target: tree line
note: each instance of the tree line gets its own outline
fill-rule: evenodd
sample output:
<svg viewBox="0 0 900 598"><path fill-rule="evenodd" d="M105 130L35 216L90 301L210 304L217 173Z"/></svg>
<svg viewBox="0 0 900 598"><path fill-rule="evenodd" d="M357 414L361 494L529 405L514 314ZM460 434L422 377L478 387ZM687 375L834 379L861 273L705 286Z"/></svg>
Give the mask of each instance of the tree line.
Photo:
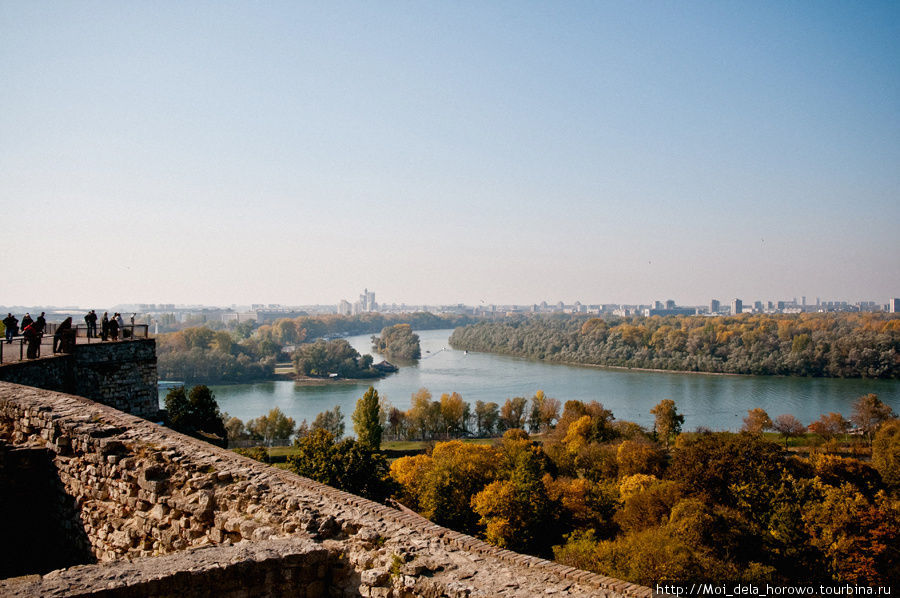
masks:
<svg viewBox="0 0 900 598"><path fill-rule="evenodd" d="M900 318L893 314L871 313L838 314L742 315L731 317L673 316L595 318L573 315L519 317L497 321L484 321L455 329L449 343L456 349L489 352L559 362L622 367L737 374L883 378L900 378Z"/></svg>
<svg viewBox="0 0 900 598"><path fill-rule="evenodd" d="M321 345L311 349L305 346L315 343L324 337L374 333L398 324L405 324L420 330L456 327L474 322L472 317L453 314L432 314L425 311L405 314L389 314L369 313L352 316L329 315L279 319L270 324L258 325L253 321L236 323L229 328L223 323L210 322L178 331L157 335L157 368L161 378L183 380L196 383L237 383L274 378L275 362L291 360L297 350L337 358L331 363L337 367L322 366L325 375L340 370L351 375L345 377L374 377L380 373L371 370L372 356L349 355L357 363L352 368L346 360L349 352L339 343L333 343L328 348ZM301 366L297 372L305 375ZM294 364L305 356L298 356Z"/></svg>
<svg viewBox="0 0 900 598"><path fill-rule="evenodd" d="M886 586L900 582L900 419L873 394L856 399L850 420L871 444L871 462L815 450L806 456L789 453L761 433L771 427L786 439L807 433L803 426L786 414L771 419L763 409L749 409L742 432L681 431L684 420L673 401L664 399L651 410L655 423L650 431L632 422L620 421L599 402L566 401L558 415L543 420L542 407L555 402L539 392L520 411L512 400L506 402L514 412L507 421L542 433L538 439L519 427L510 427L491 445L450 440L436 443L428 453L398 459L389 466L379 447L389 428L389 407L371 387L358 401L351 418L356 438L342 438L345 424L339 407L318 415L310 427L304 422L298 427L276 409L244 427L249 434L278 434L278 426L298 432L287 467L299 474L375 500L395 499L435 522L513 550L553 558L562 563L643 584L688 579L713 583L723 579L758 583L814 581ZM444 426L463 421L458 396L435 402L423 388L410 410L427 406ZM210 407L208 394L191 388L188 404ZM235 417L220 423L231 433ZM448 408L439 417L434 404ZM194 414L195 421L210 421L208 417Z"/></svg>

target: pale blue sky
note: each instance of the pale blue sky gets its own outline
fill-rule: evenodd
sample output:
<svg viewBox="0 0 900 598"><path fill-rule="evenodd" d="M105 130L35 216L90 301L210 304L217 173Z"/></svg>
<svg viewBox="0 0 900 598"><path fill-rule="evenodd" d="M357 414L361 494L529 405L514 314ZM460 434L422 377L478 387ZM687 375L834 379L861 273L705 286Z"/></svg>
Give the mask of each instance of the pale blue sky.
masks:
<svg viewBox="0 0 900 598"><path fill-rule="evenodd" d="M900 8L897 2L283 2L0 2L0 200L5 222L0 260L0 303L108 305L123 302L330 304L373 288L381 301L415 303L644 302L672 297L678 304L799 297L881 301L900 294Z"/></svg>

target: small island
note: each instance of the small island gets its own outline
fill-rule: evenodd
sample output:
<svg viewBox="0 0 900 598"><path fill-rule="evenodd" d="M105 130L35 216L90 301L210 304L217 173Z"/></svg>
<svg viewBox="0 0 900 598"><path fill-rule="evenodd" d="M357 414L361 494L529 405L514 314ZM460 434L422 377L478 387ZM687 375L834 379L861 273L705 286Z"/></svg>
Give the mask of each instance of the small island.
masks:
<svg viewBox="0 0 900 598"><path fill-rule="evenodd" d="M373 350L388 357L403 360L415 360L421 358L421 349L418 335L412 332L410 324L396 324L382 329L381 336L372 336Z"/></svg>
<svg viewBox="0 0 900 598"><path fill-rule="evenodd" d="M295 350L292 359L297 376L316 378L374 378L384 375L378 367L373 367L373 358L370 354L362 355L350 345L348 341L342 339L328 340L320 339L310 343L301 345Z"/></svg>

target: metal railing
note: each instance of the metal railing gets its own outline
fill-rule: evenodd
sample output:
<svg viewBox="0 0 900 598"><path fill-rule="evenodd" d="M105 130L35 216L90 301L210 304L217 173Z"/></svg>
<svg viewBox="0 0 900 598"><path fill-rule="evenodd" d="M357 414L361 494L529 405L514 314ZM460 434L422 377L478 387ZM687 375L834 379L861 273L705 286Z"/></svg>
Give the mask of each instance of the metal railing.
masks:
<svg viewBox="0 0 900 598"><path fill-rule="evenodd" d="M0 338L0 364L22 361L27 359L27 340L22 334L12 338L12 342L7 342L6 337ZM127 324L119 329L117 342L149 338L149 324ZM48 323L37 347L38 351L36 357L53 354L54 337L59 325ZM74 334L73 338L77 344L86 344L106 342L115 342L110 336L104 341L100 336L100 328L98 324L96 337L88 337L88 330L86 325L80 324L71 329Z"/></svg>

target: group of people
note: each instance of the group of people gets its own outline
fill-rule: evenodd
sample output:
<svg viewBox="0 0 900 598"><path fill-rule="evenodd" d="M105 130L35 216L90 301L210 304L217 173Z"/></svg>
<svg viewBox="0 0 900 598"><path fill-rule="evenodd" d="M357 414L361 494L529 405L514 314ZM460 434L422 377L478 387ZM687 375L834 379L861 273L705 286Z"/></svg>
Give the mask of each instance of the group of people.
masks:
<svg viewBox="0 0 900 598"><path fill-rule="evenodd" d="M128 331L125 326L125 321L120 313L115 312L111 318L106 311L100 319L93 309L84 316L88 338L98 338L97 328L97 321L100 320L100 331L99 338L104 341L109 340L115 341L119 340L119 335L128 336ZM30 313L26 313L21 322L21 334L27 346L27 359L39 358L41 341L47 325L44 311L40 315L36 320L31 318ZM53 352L69 352L75 341L76 331L72 324L72 317L68 317L59 324L53 334ZM9 312L7 317L2 320L5 330L5 339L8 344L12 342L14 337L20 335L20 321ZM133 335L135 313L130 317L131 329Z"/></svg>
<svg viewBox="0 0 900 598"><path fill-rule="evenodd" d="M36 320L31 318L30 313L26 313L21 322L21 333L27 344L27 358L32 359L38 357L40 348L40 342L45 330L46 326L45 312L41 312L40 316ZM19 330L20 324L17 318L8 312L8 316L2 321L5 328L5 337L7 344L12 343L13 338L19 334Z"/></svg>

